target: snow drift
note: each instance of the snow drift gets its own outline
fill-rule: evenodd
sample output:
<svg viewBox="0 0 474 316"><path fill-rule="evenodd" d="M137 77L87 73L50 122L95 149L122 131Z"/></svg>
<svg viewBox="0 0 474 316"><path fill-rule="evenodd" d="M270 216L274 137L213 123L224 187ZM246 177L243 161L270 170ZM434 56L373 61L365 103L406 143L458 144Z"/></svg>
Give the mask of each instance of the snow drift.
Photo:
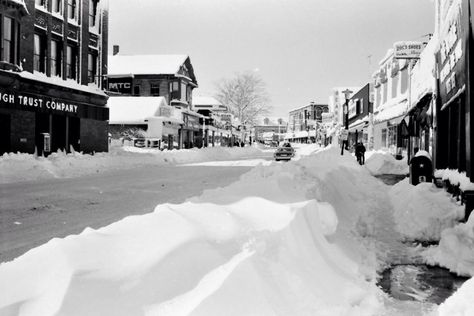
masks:
<svg viewBox="0 0 474 316"><path fill-rule="evenodd" d="M383 303L383 294L375 285L376 270L384 254L371 237L378 232L365 217L370 203L382 205L388 197L371 197L366 187L381 186L380 182L372 177L350 157L341 158L341 165L333 165L334 159L340 157L337 149L329 149L294 162L257 167L229 187L209 191L180 205L158 205L154 212L141 216L128 217L116 223L98 230L87 229L83 233L62 239L54 239L11 262L0 265L0 293L0 314L41 315L240 315L248 314L267 315L309 314L328 315L378 315ZM353 194L369 198L354 203ZM338 180L345 179L345 186L334 185Z"/></svg>

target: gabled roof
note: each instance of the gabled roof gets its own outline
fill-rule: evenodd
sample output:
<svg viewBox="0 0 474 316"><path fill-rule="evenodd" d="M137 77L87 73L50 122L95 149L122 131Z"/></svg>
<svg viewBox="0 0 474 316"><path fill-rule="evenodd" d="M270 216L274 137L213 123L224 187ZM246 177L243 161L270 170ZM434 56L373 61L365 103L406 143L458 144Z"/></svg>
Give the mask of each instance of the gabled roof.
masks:
<svg viewBox="0 0 474 316"><path fill-rule="evenodd" d="M110 97L108 100L107 105L109 109L109 124L145 124L145 119L150 117L159 116L159 110L161 105L167 105L165 97Z"/></svg>
<svg viewBox="0 0 474 316"><path fill-rule="evenodd" d="M116 54L118 55L108 56L108 75L114 76L121 75L170 75L183 76L180 70L184 67L188 70L190 79L196 84L197 84L192 64L188 55L126 55Z"/></svg>

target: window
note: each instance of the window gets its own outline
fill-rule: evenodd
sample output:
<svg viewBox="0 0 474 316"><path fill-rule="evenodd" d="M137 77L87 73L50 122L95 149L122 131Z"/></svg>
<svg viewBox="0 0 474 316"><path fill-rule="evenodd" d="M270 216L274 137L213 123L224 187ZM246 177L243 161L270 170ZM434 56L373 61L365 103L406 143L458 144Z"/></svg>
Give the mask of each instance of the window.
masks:
<svg viewBox="0 0 474 316"><path fill-rule="evenodd" d="M390 126L388 129L388 146L389 148L396 147L397 145L397 126Z"/></svg>
<svg viewBox="0 0 474 316"><path fill-rule="evenodd" d="M154 96L158 96L159 94L159 84L157 83L151 83L150 90L150 94Z"/></svg>
<svg viewBox="0 0 474 316"><path fill-rule="evenodd" d="M34 34L34 54L33 58L34 70L40 72L45 73L46 71L46 49L45 36L43 35L38 34Z"/></svg>
<svg viewBox="0 0 474 316"><path fill-rule="evenodd" d="M170 92L178 91L179 89L179 83L178 81L174 81L170 83Z"/></svg>
<svg viewBox="0 0 474 316"><path fill-rule="evenodd" d="M55 13L61 13L62 11L62 0L52 0L52 12Z"/></svg>
<svg viewBox="0 0 474 316"><path fill-rule="evenodd" d="M141 86L138 85L134 86L134 95L140 95L140 87Z"/></svg>
<svg viewBox="0 0 474 316"><path fill-rule="evenodd" d="M387 147L387 129L382 129L382 141L381 143L382 147Z"/></svg>
<svg viewBox="0 0 474 316"><path fill-rule="evenodd" d="M89 26L92 27L96 25L97 7L98 0L89 0Z"/></svg>
<svg viewBox="0 0 474 316"><path fill-rule="evenodd" d="M392 81L391 88L392 86L391 93L391 97L393 98L397 97L398 92L399 78L400 77L399 72L396 76L392 77Z"/></svg>
<svg viewBox="0 0 474 316"><path fill-rule="evenodd" d="M51 44L51 76L61 76L62 74L62 43L58 41L52 39Z"/></svg>
<svg viewBox="0 0 474 316"><path fill-rule="evenodd" d="M182 82L181 85L181 93L180 100L182 101L186 101L187 93L186 94L187 90L186 91L187 87L187 86L185 82Z"/></svg>
<svg viewBox="0 0 474 316"><path fill-rule="evenodd" d="M67 46L66 59L66 76L67 78L76 80L77 78L77 60L78 62L77 53L77 48L73 46L69 45Z"/></svg>
<svg viewBox="0 0 474 316"><path fill-rule="evenodd" d="M95 54L88 53L88 82L91 83L96 82L97 66L97 58Z"/></svg>
<svg viewBox="0 0 474 316"><path fill-rule="evenodd" d="M8 17L4 17L3 21L2 30L3 28L2 35L2 43L3 41L2 49L1 60L11 63L16 63L15 52L15 43L18 41L15 41L15 29L14 20Z"/></svg>
<svg viewBox="0 0 474 316"><path fill-rule="evenodd" d="M36 6L40 6L45 7L46 5L46 0L35 0L35 4Z"/></svg>
<svg viewBox="0 0 474 316"><path fill-rule="evenodd" d="M76 0L68 0L68 18L74 20L78 19L77 18L76 13Z"/></svg>

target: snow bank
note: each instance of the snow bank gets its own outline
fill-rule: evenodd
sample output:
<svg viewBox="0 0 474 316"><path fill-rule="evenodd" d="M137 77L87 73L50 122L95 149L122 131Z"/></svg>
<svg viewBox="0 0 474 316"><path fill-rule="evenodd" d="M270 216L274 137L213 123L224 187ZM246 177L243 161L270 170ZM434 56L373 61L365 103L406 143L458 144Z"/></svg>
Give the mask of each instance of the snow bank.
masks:
<svg viewBox="0 0 474 316"><path fill-rule="evenodd" d="M467 223L462 223L447 229L442 232L439 245L431 247L424 252L424 256L429 264L442 266L459 275L474 276L474 216L471 214Z"/></svg>
<svg viewBox="0 0 474 316"><path fill-rule="evenodd" d="M460 189L464 191L469 190L474 190L474 183L471 183L469 177L466 176L466 172L459 172L458 170L448 169L439 169L437 170L436 170L434 175L438 178L442 178L442 180L449 180L452 185L459 185Z"/></svg>
<svg viewBox="0 0 474 316"><path fill-rule="evenodd" d="M394 215L396 222L397 230L406 238L410 240L427 241L436 241L440 239L441 233L444 229L452 227L460 221L464 216L464 208L451 201L448 194L442 189L436 188L432 183L421 183L415 186L411 185L408 178L394 185L390 190L390 198L394 208Z"/></svg>
<svg viewBox="0 0 474 316"><path fill-rule="evenodd" d="M293 162L256 167L231 186L209 191L180 205L158 205L153 213L130 217L98 230L87 229L82 234L54 240L30 251L13 261L0 265L0 314L39 315L262 315L381 315L384 295L375 285L377 268L386 257L384 253L396 239L385 186L375 179L349 155L341 157L338 148L330 148Z"/></svg>
<svg viewBox="0 0 474 316"><path fill-rule="evenodd" d="M439 311L439 316L451 316L474 315L474 304L472 304L472 299L474 296L474 279L471 278L462 285L460 289L439 306L438 313Z"/></svg>
<svg viewBox="0 0 474 316"><path fill-rule="evenodd" d="M199 162L213 160L228 160L258 155L261 151L254 147L212 147L201 149L164 150L148 149L126 146L112 146L109 153L97 153L93 155L78 153L77 152L68 154L61 152L53 153L46 158L29 154L13 153L7 153L0 157L0 183L9 183L22 181L55 178L67 178L81 176L93 173L100 173L110 170L134 168L145 165L157 165Z"/></svg>
<svg viewBox="0 0 474 316"><path fill-rule="evenodd" d="M383 151L373 151L366 153L366 161L365 165L370 172L374 175L389 174L400 174L400 175L409 173L409 167L406 160L407 159L397 160L390 153Z"/></svg>

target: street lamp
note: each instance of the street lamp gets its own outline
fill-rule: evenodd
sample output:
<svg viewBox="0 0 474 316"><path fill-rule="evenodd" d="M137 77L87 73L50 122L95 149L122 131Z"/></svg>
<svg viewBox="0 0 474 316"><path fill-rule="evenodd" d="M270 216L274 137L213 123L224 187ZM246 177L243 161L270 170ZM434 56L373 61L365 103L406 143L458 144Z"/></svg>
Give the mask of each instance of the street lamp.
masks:
<svg viewBox="0 0 474 316"><path fill-rule="evenodd" d="M345 95L345 102L343 106L343 112L345 116L345 129L344 129L342 134L341 151L341 155L343 155L344 147L345 144L346 150L348 150L348 140L349 120L349 112L348 108L349 98L353 91L349 90L351 89L347 89L341 92Z"/></svg>

